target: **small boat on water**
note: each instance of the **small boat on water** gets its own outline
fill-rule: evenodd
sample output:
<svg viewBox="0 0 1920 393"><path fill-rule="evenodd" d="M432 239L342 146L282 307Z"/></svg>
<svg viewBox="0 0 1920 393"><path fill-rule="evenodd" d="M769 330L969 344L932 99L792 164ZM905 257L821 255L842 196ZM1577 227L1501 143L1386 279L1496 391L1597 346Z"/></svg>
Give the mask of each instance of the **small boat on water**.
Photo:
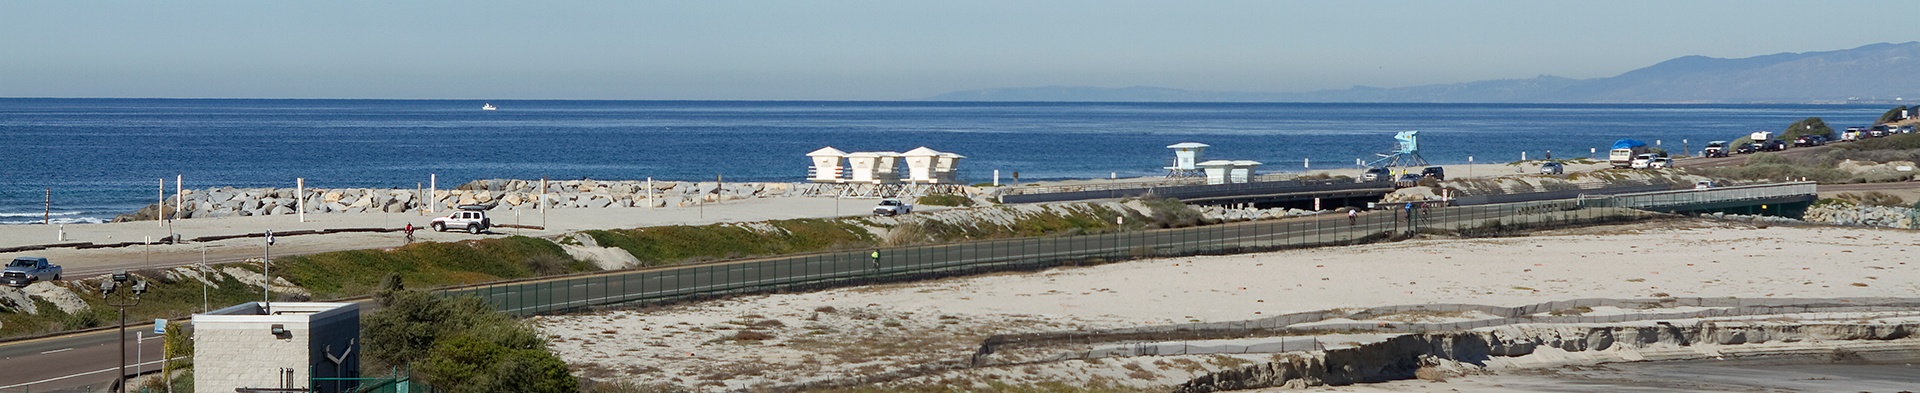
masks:
<svg viewBox="0 0 1920 393"><path fill-rule="evenodd" d="M482 110L485 111L493 111L498 109L494 106L489 103L485 103L487 104L483 104Z"/></svg>

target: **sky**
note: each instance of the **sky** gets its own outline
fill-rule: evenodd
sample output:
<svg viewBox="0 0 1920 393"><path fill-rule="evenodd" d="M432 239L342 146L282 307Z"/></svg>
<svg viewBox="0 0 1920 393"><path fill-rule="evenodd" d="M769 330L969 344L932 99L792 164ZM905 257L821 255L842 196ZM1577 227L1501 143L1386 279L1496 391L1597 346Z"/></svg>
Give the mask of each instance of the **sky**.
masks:
<svg viewBox="0 0 1920 393"><path fill-rule="evenodd" d="M1883 17L1891 13L1920 13L1920 5L1909 1L1123 1L490 1L22 1L0 2L0 97L338 98L480 99L789 100L915 100L957 90L1036 86L1159 87L1212 91L1295 92L1363 86L1394 87L1553 75L1574 78L1608 77L1687 54L1733 58L1788 52L1832 51L1876 43L1914 41L1911 30Z"/></svg>

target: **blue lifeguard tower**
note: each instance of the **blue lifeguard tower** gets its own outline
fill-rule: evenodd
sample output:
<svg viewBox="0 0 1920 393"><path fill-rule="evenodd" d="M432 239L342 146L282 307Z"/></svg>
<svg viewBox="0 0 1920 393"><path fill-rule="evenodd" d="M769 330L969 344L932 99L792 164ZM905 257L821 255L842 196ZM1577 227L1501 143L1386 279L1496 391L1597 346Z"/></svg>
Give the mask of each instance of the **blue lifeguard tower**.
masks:
<svg viewBox="0 0 1920 393"><path fill-rule="evenodd" d="M1364 164L1368 168L1419 166L1425 166L1429 164L1420 155L1418 151L1417 135L1418 131L1404 131L1396 134L1397 146L1394 151L1387 153L1375 153L1380 158Z"/></svg>

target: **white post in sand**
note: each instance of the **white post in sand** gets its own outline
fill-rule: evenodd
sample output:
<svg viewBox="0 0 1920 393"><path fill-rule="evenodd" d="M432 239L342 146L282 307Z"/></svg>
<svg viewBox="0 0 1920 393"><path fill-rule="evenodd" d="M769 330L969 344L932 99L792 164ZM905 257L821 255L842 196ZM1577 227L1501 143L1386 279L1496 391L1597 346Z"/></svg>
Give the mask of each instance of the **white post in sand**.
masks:
<svg viewBox="0 0 1920 393"><path fill-rule="evenodd" d="M647 180L646 187L647 207L650 209L654 208L655 206L653 198L654 188L653 180L650 176L645 180Z"/></svg>
<svg viewBox="0 0 1920 393"><path fill-rule="evenodd" d="M541 180L541 194L539 207L541 214L541 222L544 229L547 225L547 210L548 198L547 194L548 182L548 178L544 175Z"/></svg>
<svg viewBox="0 0 1920 393"><path fill-rule="evenodd" d="M992 172L994 173L993 178L993 185L997 187L1000 186L1000 172L997 168Z"/></svg>
<svg viewBox="0 0 1920 393"><path fill-rule="evenodd" d="M156 223L161 227L165 227L166 219L167 216L164 204L164 178L160 178L159 180L157 192L157 200L155 212L156 214Z"/></svg>
<svg viewBox="0 0 1920 393"><path fill-rule="evenodd" d="M1303 169L1310 169L1310 158L1303 158Z"/></svg>
<svg viewBox="0 0 1920 393"><path fill-rule="evenodd" d="M175 207L176 218L183 210L184 203L183 188L183 175L177 173L176 178L176 209Z"/></svg>
<svg viewBox="0 0 1920 393"><path fill-rule="evenodd" d="M437 202L434 194L437 194L437 174L430 174L430 178L428 190L428 195L426 195L424 200L426 202L427 212L431 213L435 212L434 206Z"/></svg>
<svg viewBox="0 0 1920 393"><path fill-rule="evenodd" d="M1468 156L1467 160L1469 164L1468 168L1469 174L1469 178L1473 177L1473 160L1474 162L1473 156Z"/></svg>
<svg viewBox="0 0 1920 393"><path fill-rule="evenodd" d="M304 193L304 178L296 178L296 195L295 193L297 217L299 222L305 222L304 218L304 214L306 210L304 206L304 201L306 200L306 196Z"/></svg>

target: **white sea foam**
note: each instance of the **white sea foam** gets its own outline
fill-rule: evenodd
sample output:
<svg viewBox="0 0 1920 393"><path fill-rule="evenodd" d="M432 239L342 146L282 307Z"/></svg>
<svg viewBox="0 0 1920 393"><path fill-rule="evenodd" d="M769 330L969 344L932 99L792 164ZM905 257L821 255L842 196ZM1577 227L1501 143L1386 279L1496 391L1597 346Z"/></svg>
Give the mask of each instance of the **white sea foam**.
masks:
<svg viewBox="0 0 1920 393"><path fill-rule="evenodd" d="M110 219L98 217L62 217L60 218L54 218L45 222L56 225L63 224L95 224L107 222ZM0 225L19 225L42 224L44 220L38 219L30 220L0 220Z"/></svg>

